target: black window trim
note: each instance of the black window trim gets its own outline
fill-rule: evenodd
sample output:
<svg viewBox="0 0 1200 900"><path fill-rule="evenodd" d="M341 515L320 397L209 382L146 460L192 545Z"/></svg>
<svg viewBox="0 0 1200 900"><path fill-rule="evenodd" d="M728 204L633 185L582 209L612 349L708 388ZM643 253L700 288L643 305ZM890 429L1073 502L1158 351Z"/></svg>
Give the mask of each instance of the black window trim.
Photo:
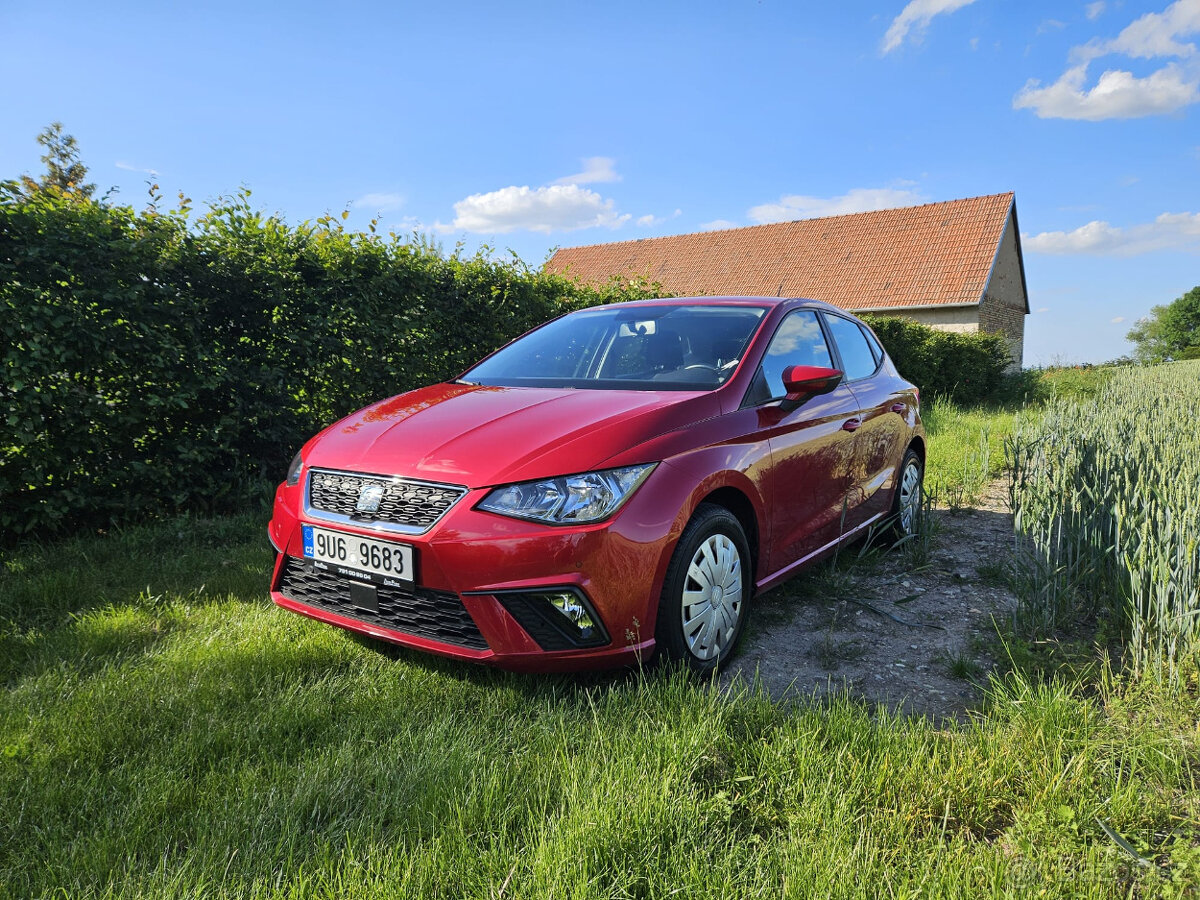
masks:
<svg viewBox="0 0 1200 900"><path fill-rule="evenodd" d="M875 368L868 374L855 379L845 378L846 369L842 358L840 349L830 327L828 322L823 322L828 342L838 362L838 367L843 373L843 384L851 384L866 380L878 374L882 366L883 357L876 357L874 349L864 333L863 337L867 344L872 357L875 361ZM862 324L855 319L825 310L818 310L822 318L829 317L835 317L848 322L853 325L861 332ZM882 343L879 347L882 351Z"/></svg>

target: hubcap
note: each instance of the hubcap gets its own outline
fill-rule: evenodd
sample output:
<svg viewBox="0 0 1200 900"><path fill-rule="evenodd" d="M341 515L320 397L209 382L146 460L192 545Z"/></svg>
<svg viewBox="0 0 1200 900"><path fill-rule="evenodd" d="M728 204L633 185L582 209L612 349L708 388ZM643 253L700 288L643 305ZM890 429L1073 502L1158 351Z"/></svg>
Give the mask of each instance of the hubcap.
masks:
<svg viewBox="0 0 1200 900"><path fill-rule="evenodd" d="M735 633L743 601L742 568L740 555L734 542L724 534L715 534L706 539L697 550L689 565L682 598L682 616L684 636L689 650L697 659L705 661L715 658L727 648Z"/></svg>
<svg viewBox="0 0 1200 900"><path fill-rule="evenodd" d="M920 503L920 489L921 475L919 465L914 461L910 461L904 470L900 485L899 508L900 524L902 531L906 534L912 533Z"/></svg>

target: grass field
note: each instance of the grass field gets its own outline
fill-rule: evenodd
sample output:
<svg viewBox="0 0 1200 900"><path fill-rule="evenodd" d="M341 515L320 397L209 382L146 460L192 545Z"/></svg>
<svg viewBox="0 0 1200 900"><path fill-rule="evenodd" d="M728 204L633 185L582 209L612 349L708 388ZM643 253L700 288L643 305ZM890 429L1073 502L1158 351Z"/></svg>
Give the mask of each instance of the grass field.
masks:
<svg viewBox="0 0 1200 900"><path fill-rule="evenodd" d="M948 896L1194 896L1200 881L1200 706L1195 695L1113 677L1096 684L1032 683L1015 674L995 684L986 713L961 726L902 719L843 700L778 707L749 686L729 694L663 670L577 678L516 676L370 645L271 606L265 595L271 560L260 515L158 523L5 554L0 578L0 897L555 897ZM978 421L989 422L988 446L1009 427L1006 415L965 412L932 408L930 466L944 467L946 488L968 495L982 459Z"/></svg>
<svg viewBox="0 0 1200 900"><path fill-rule="evenodd" d="M1016 412L1006 408L962 408L936 397L932 402L922 405L922 416L928 438L926 490L932 494L936 502L952 507L968 505L978 498L985 486L1003 472L1005 467L1005 440L1011 436Z"/></svg>

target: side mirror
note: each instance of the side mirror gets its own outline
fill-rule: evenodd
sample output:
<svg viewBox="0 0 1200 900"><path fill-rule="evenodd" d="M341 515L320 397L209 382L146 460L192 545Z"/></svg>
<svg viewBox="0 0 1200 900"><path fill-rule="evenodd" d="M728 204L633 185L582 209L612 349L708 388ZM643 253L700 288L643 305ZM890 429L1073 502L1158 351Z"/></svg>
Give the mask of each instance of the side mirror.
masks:
<svg viewBox="0 0 1200 900"><path fill-rule="evenodd" d="M844 374L841 370L816 366L798 366L785 367L782 376L783 383L787 392L786 399L790 401L797 401L809 397L828 393L834 390L842 380Z"/></svg>

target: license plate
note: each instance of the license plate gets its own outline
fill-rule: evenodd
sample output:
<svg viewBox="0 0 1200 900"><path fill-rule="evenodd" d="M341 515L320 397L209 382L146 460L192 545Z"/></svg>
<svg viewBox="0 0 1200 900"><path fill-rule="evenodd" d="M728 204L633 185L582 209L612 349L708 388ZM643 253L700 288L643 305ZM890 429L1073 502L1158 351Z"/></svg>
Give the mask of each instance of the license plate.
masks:
<svg viewBox="0 0 1200 900"><path fill-rule="evenodd" d="M334 571L344 576L369 580L391 586L412 585L415 581L415 552L411 545L382 541L308 525L302 525L304 557L313 560L314 566Z"/></svg>

